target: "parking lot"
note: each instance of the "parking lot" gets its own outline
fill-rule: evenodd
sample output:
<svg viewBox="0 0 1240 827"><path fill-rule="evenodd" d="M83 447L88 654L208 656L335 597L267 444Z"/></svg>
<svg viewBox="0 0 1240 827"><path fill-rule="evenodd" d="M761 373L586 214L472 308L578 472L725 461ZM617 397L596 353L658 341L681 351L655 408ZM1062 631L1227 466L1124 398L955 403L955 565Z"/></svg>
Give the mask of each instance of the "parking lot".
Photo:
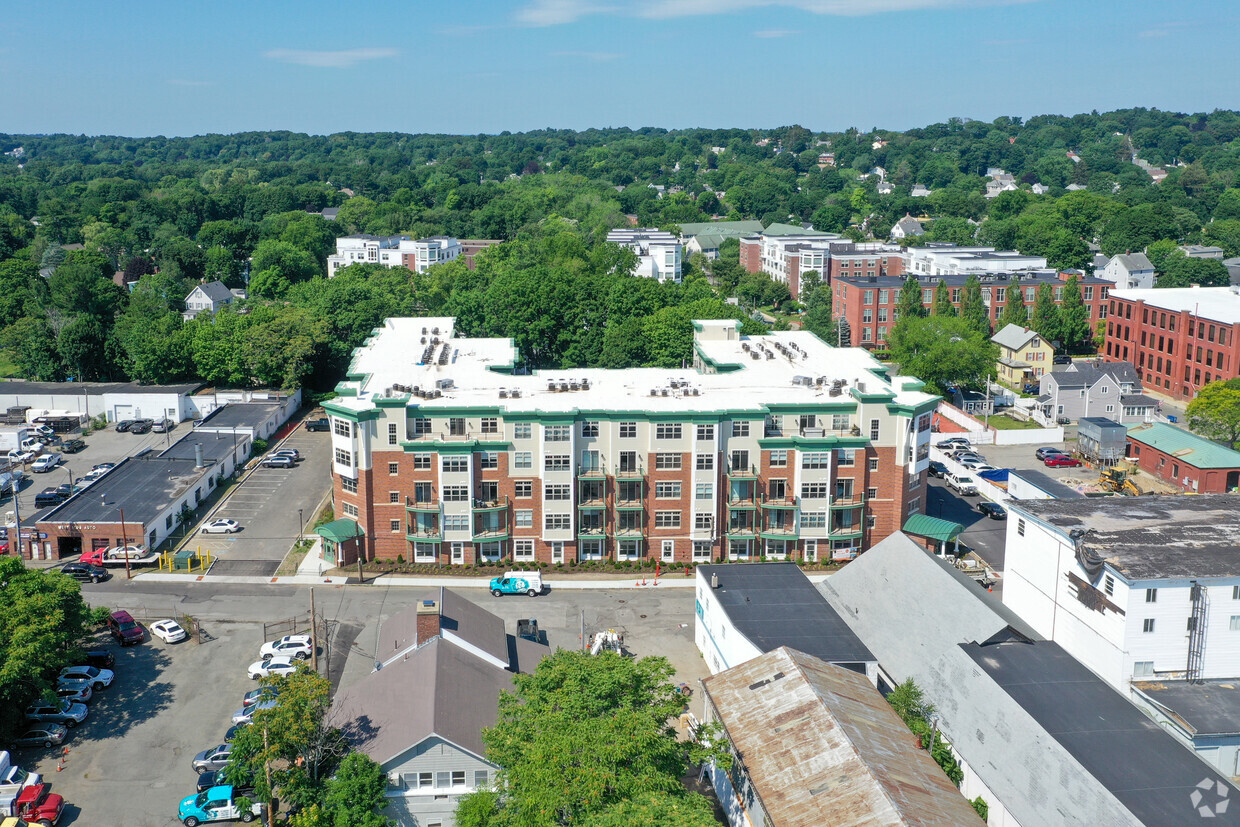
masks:
<svg viewBox="0 0 1240 827"><path fill-rule="evenodd" d="M330 486L329 465L330 439L327 434L307 432L302 425L280 446L299 450L302 458L293 469L258 467L247 475L208 519L230 518L240 524L242 531L230 534L211 534L200 532L190 538L187 547L209 551L219 558L210 571L211 575L272 576L290 549L304 523L312 521L317 507Z"/></svg>

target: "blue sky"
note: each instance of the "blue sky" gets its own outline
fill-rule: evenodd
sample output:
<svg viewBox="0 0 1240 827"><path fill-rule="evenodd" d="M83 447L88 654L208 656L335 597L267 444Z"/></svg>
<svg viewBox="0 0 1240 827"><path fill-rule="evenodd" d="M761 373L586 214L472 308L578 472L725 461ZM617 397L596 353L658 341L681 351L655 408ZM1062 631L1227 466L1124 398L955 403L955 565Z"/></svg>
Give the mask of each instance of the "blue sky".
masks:
<svg viewBox="0 0 1240 827"><path fill-rule="evenodd" d="M960 115L989 120L1000 115L1069 114L1137 105L1182 111L1240 108L1240 6L1233 0L635 0L357 0L353 3L279 0L102 3L46 0L6 14L0 44L0 131L173 136L258 129L286 129L320 134L341 131L488 133L555 127L771 127L796 123L818 130L916 127Z"/></svg>

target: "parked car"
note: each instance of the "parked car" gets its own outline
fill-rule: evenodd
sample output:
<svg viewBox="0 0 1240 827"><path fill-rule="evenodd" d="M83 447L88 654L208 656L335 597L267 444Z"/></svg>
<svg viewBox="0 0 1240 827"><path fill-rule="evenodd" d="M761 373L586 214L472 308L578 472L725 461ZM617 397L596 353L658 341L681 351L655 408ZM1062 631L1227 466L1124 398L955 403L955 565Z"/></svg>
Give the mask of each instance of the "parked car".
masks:
<svg viewBox="0 0 1240 827"><path fill-rule="evenodd" d="M270 456L290 456L296 461L300 460L301 456L298 450L294 448L280 448L270 452Z"/></svg>
<svg viewBox="0 0 1240 827"><path fill-rule="evenodd" d="M972 445L966 438L960 437L953 437L940 441L934 446L942 450L955 450L961 448L968 448Z"/></svg>
<svg viewBox="0 0 1240 827"><path fill-rule="evenodd" d="M1035 457L1039 460L1044 460L1051 455L1065 455L1066 451L1052 447L1040 447L1035 452Z"/></svg>
<svg viewBox="0 0 1240 827"><path fill-rule="evenodd" d="M230 743L234 740L236 736L248 723L244 723L240 724L236 724L229 727L225 734L224 739L225 743Z"/></svg>
<svg viewBox="0 0 1240 827"><path fill-rule="evenodd" d="M115 639L123 646L141 643L145 637L145 630L127 611L119 610L109 616L107 622L109 630Z"/></svg>
<svg viewBox="0 0 1240 827"><path fill-rule="evenodd" d="M533 597L542 593L545 588L540 571L511 571L505 573L503 577L492 578L490 582L490 590L493 596L497 597L507 594L523 594Z"/></svg>
<svg viewBox="0 0 1240 827"><path fill-rule="evenodd" d="M61 496L57 488L53 487L49 487L35 495L34 503L36 508L44 508L58 505L68 498Z"/></svg>
<svg viewBox="0 0 1240 827"><path fill-rule="evenodd" d="M128 430L130 433L137 434L145 434L151 432L154 424L154 421L150 419L138 419L140 420L135 420Z"/></svg>
<svg viewBox="0 0 1240 827"><path fill-rule="evenodd" d="M156 433L164 433L170 431L175 427L175 423L168 419L164 418L160 418L155 420L152 424L152 431Z"/></svg>
<svg viewBox="0 0 1240 827"><path fill-rule="evenodd" d="M85 704L59 699L57 703L53 704L41 701L37 702L26 709L25 716L29 721L58 723L70 728L75 727L87 718L89 710Z"/></svg>
<svg viewBox="0 0 1240 827"><path fill-rule="evenodd" d="M946 465L937 461L930 461L928 468L928 474L933 477L942 478L949 472Z"/></svg>
<svg viewBox="0 0 1240 827"><path fill-rule="evenodd" d="M244 694L242 702L243 707L249 707L262 700L274 699L279 696L279 691L277 687L271 686L265 686L252 690Z"/></svg>
<svg viewBox="0 0 1240 827"><path fill-rule="evenodd" d="M971 476L951 474L946 479L947 486L963 496L973 496L978 494L977 489L974 481Z"/></svg>
<svg viewBox="0 0 1240 827"><path fill-rule="evenodd" d="M279 639L264 643L260 649L260 657L266 659L278 656L291 657L306 659L310 658L313 653L313 647L311 635L289 635Z"/></svg>
<svg viewBox="0 0 1240 827"><path fill-rule="evenodd" d="M86 444L84 440L75 438L63 442L62 451L65 453L75 453L79 452L85 448Z"/></svg>
<svg viewBox="0 0 1240 827"><path fill-rule="evenodd" d="M63 483L56 487L56 492L62 499L66 500L75 494L80 492L82 489L75 485L72 485L68 483Z"/></svg>
<svg viewBox="0 0 1240 827"><path fill-rule="evenodd" d="M110 650L104 649L94 649L85 652L85 664L102 670L112 667L115 662L114 654Z"/></svg>
<svg viewBox="0 0 1240 827"><path fill-rule="evenodd" d="M289 674L297 669L297 661L293 658L284 656L256 661L248 667L248 676L253 680L272 675Z"/></svg>
<svg viewBox="0 0 1240 827"><path fill-rule="evenodd" d="M210 770L199 774L196 786L198 792L202 792L223 783L223 770Z"/></svg>
<svg viewBox="0 0 1240 827"><path fill-rule="evenodd" d="M115 427L115 431L120 432L125 432L130 430L136 420L128 419L117 421Z"/></svg>
<svg viewBox="0 0 1240 827"><path fill-rule="evenodd" d="M216 519L202 526L200 531L204 533L235 533L241 530L240 524L234 520L230 519Z"/></svg>
<svg viewBox="0 0 1240 827"><path fill-rule="evenodd" d="M971 456L958 461L960 465L970 470L976 471L981 466L986 466L987 464L983 458L976 456Z"/></svg>
<svg viewBox="0 0 1240 827"><path fill-rule="evenodd" d="M254 713L260 710L267 710L275 708L277 701L273 698L263 700L255 704L248 706L244 706L233 713L231 720L233 724L252 723Z"/></svg>
<svg viewBox="0 0 1240 827"><path fill-rule="evenodd" d="M1058 355L1053 357L1052 364L1055 365L1067 365L1072 363L1072 358L1067 355Z"/></svg>
<svg viewBox="0 0 1240 827"><path fill-rule="evenodd" d="M64 565L62 573L80 582L86 582L97 583L109 579L110 573L101 566L89 563L75 562Z"/></svg>
<svg viewBox="0 0 1240 827"><path fill-rule="evenodd" d="M1072 456L1061 454L1047 456L1043 461L1045 466L1050 467L1078 467L1082 465L1081 461Z"/></svg>
<svg viewBox="0 0 1240 827"><path fill-rule="evenodd" d="M55 453L47 453L37 458L31 465L31 470L36 473L44 473L52 471L59 465L60 459L60 455Z"/></svg>
<svg viewBox="0 0 1240 827"><path fill-rule="evenodd" d="M276 456L269 456L263 459L260 463L260 467L277 468L293 468L296 464L294 459L286 455L280 455Z"/></svg>
<svg viewBox="0 0 1240 827"><path fill-rule="evenodd" d="M330 423L327 417L311 419L305 421L305 430L312 432L325 432L330 430Z"/></svg>
<svg viewBox="0 0 1240 827"><path fill-rule="evenodd" d="M62 668L57 680L85 680L90 682L93 689L98 690L108 687L114 681L115 673L108 669L86 664Z"/></svg>
<svg viewBox="0 0 1240 827"><path fill-rule="evenodd" d="M1000 470L996 467L985 463L970 467L970 469L974 474L981 475L986 472Z"/></svg>
<svg viewBox="0 0 1240 827"><path fill-rule="evenodd" d="M224 743L199 752L192 759L191 765L196 774L211 770L222 770L227 765L232 748L230 744Z"/></svg>
<svg viewBox="0 0 1240 827"><path fill-rule="evenodd" d="M228 785L217 785L195 795L187 797L180 803L177 816L186 827L197 827L200 823L208 821L236 821L250 822L262 816L265 811L265 805L260 802L250 804L249 808L242 808L240 799L252 800L245 790Z"/></svg>
<svg viewBox="0 0 1240 827"><path fill-rule="evenodd" d="M977 504L978 511L991 519L998 520L1006 519L1007 514L1005 509L995 503L987 501L982 501Z"/></svg>
<svg viewBox="0 0 1240 827"><path fill-rule="evenodd" d="M28 450L16 449L8 452L6 459L9 464L16 465L25 464L31 462L35 459L35 453Z"/></svg>
<svg viewBox="0 0 1240 827"><path fill-rule="evenodd" d="M56 693L59 698L68 702L85 704L89 702L93 696L93 689L87 684L75 681L59 683L56 689Z"/></svg>
<svg viewBox="0 0 1240 827"><path fill-rule="evenodd" d="M67 736L67 728L61 724L49 723L30 728L14 740L15 746L43 746L48 748L61 744Z"/></svg>
<svg viewBox="0 0 1240 827"><path fill-rule="evenodd" d="M169 644L184 641L187 637L187 632L174 620L169 619L155 622L150 628L151 634Z"/></svg>
<svg viewBox="0 0 1240 827"><path fill-rule="evenodd" d="M109 470L115 467L118 463L110 462L106 462L102 463L99 463L92 466L92 471Z"/></svg>
<svg viewBox="0 0 1240 827"><path fill-rule="evenodd" d="M961 463L968 460L984 461L986 459L981 455L972 451L962 451L951 454L951 459L958 463Z"/></svg>

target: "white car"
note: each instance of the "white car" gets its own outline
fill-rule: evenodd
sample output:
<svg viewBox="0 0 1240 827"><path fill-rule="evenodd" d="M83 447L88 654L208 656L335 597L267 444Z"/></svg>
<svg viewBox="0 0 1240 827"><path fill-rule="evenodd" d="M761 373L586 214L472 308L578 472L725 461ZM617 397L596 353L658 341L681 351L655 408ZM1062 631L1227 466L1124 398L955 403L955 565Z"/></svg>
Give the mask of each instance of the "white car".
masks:
<svg viewBox="0 0 1240 827"><path fill-rule="evenodd" d="M174 643L182 641L187 638L187 632L176 621L169 619L154 622L150 627L150 631L152 635L158 637L167 643Z"/></svg>
<svg viewBox="0 0 1240 827"><path fill-rule="evenodd" d="M241 530L240 524L234 520L230 519L216 519L202 526L200 530L203 533L234 533Z"/></svg>
<svg viewBox="0 0 1240 827"><path fill-rule="evenodd" d="M87 665L80 665L63 668L59 674L58 681L75 680L88 681L92 688L97 691L110 685L114 678L114 671L103 669Z"/></svg>
<svg viewBox="0 0 1240 827"><path fill-rule="evenodd" d="M60 461L60 454L48 453L36 459L32 465L31 470L38 473L49 472L56 468Z"/></svg>
<svg viewBox="0 0 1240 827"><path fill-rule="evenodd" d="M278 702L274 699L266 699L255 704L235 711L232 716L231 721L234 724L248 724L252 722L254 713L260 710L274 709Z"/></svg>
<svg viewBox="0 0 1240 827"><path fill-rule="evenodd" d="M275 657L287 657L305 659L310 658L313 653L313 645L310 635L289 635L277 640L264 643L260 650L260 655L264 660Z"/></svg>
<svg viewBox="0 0 1240 827"><path fill-rule="evenodd" d="M295 671L298 666L297 660L290 657L274 657L269 659L257 661L249 666L248 675L253 681L269 675L286 675Z"/></svg>

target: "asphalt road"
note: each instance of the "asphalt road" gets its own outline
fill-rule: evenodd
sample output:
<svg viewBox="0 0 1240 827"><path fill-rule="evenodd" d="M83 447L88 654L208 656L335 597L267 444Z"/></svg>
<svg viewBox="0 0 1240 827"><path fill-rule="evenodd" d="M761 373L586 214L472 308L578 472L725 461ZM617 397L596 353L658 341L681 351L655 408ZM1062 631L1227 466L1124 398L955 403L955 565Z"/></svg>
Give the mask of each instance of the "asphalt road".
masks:
<svg viewBox="0 0 1240 827"><path fill-rule="evenodd" d="M977 503L986 500L980 496L962 497L957 495L936 478L930 478L928 486L926 514L965 525L965 530L960 536L961 543L970 547L989 565L997 571L1003 570L1006 541L1006 520L992 520L976 510Z"/></svg>

